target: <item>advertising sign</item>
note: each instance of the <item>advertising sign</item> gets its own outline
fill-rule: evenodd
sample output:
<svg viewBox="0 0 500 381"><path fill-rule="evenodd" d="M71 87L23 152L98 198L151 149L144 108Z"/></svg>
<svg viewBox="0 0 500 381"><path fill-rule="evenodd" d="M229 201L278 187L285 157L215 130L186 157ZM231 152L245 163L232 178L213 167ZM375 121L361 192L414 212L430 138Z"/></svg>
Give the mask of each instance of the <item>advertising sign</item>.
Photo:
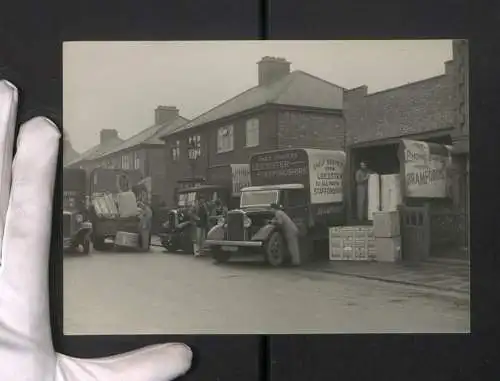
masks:
<svg viewBox="0 0 500 381"><path fill-rule="evenodd" d="M449 197L448 184L449 186L448 173L451 164L451 147L434 143L428 143L420 141L408 140L402 140L401 160L404 179L405 196L413 198L445 198Z"/></svg>
<svg viewBox="0 0 500 381"><path fill-rule="evenodd" d="M252 185L256 186L269 185L300 183L308 186L309 173L308 156L304 149L294 149L293 150L279 151L254 155L251 159L250 165L251 167Z"/></svg>
<svg viewBox="0 0 500 381"><path fill-rule="evenodd" d="M309 172L311 192L311 200L312 204L331 203L343 202L343 177L346 160L345 152L341 151L312 150L307 150L309 158Z"/></svg>

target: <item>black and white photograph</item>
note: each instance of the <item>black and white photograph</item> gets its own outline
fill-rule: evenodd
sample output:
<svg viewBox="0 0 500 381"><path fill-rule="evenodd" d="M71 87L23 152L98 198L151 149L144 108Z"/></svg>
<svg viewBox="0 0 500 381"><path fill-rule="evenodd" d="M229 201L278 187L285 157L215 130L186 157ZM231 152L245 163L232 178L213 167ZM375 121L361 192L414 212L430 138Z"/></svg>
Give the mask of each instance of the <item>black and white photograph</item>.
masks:
<svg viewBox="0 0 500 381"><path fill-rule="evenodd" d="M396 333L470 333L469 170L469 73L468 40L275 41L149 41L66 42L63 46L63 148L64 334L69 335L138 334L329 334Z"/></svg>

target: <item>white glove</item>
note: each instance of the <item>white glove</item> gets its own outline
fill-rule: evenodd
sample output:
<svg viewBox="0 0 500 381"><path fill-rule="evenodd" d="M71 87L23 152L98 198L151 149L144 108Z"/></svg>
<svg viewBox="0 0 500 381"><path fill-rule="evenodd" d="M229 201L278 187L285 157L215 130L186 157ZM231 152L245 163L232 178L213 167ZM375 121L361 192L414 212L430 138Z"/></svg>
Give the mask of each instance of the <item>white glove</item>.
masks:
<svg viewBox="0 0 500 381"><path fill-rule="evenodd" d="M51 235L53 190L60 137L57 127L47 119L39 117L31 120L22 126L19 134L16 157L12 160L18 94L16 87L5 81L0 81L0 298L0 381L165 381L174 379L188 371L191 365L192 353L188 347L182 344L169 344L152 346L127 354L100 359L78 359L55 353L52 345L49 313L48 270L49 246Z"/></svg>

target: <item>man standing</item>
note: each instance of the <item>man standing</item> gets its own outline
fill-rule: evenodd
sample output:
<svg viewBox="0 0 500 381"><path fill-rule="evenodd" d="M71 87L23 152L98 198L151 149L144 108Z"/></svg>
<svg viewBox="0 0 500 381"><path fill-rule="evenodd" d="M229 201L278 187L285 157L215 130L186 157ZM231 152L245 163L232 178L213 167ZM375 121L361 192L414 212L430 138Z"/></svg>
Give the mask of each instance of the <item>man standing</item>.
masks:
<svg viewBox="0 0 500 381"><path fill-rule="evenodd" d="M139 218L140 220L139 225L140 243L142 251L149 251L150 247L151 236L152 220L153 214L151 208L147 204L143 202L139 202L140 213Z"/></svg>
<svg viewBox="0 0 500 381"><path fill-rule="evenodd" d="M368 180L371 173L368 169L365 162L360 162L360 168L356 171L355 178L357 186L356 193L357 191L357 218L359 222L363 222L367 220L367 215L368 209L367 205L368 191Z"/></svg>
<svg viewBox="0 0 500 381"><path fill-rule="evenodd" d="M208 207L204 198L201 195L196 209L196 217L197 215L196 224L196 242L194 255L200 257L206 237L208 224L209 214Z"/></svg>
<svg viewBox="0 0 500 381"><path fill-rule="evenodd" d="M274 203L270 205L273 210L275 215L273 221L277 225L281 227L283 232L292 261L293 266L299 266L301 263L299 245L299 231L296 225L293 221L282 209L280 205Z"/></svg>

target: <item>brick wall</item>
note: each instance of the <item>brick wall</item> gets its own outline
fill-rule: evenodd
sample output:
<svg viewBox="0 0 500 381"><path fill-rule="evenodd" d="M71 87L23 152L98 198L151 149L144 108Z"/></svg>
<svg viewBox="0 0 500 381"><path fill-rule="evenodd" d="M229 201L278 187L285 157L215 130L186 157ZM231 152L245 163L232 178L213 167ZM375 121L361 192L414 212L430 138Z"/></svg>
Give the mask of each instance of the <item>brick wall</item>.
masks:
<svg viewBox="0 0 500 381"><path fill-rule="evenodd" d="M347 127L347 141L348 145L357 143L416 134L454 127L453 86L452 76L442 75L396 88L364 96L366 89L361 88L346 92L345 104Z"/></svg>
<svg viewBox="0 0 500 381"><path fill-rule="evenodd" d="M253 154L288 147L301 147L333 149L342 149L344 144L344 121L342 115L331 112L323 112L296 109L290 110L284 107L274 106L268 106L244 114L236 115L227 119L201 126L169 136L166 140L165 149L165 170L167 181L167 185L164 191L164 198L169 205L173 205L176 183L180 180L194 176L203 177L208 181L219 184L223 178L228 177L224 183L231 185L229 164L238 164L249 163L250 158ZM217 134L218 128L233 124L234 148L231 152L217 153ZM187 157L187 141L190 135L200 134L201 138L201 157L196 161L193 172ZM255 147L246 147L246 121L252 118L259 118L259 145ZM171 150L178 139L180 143L180 159L173 162Z"/></svg>
<svg viewBox="0 0 500 381"><path fill-rule="evenodd" d="M160 197L160 201L164 201L164 189L168 186L166 173L165 169L166 159L166 151L163 146L158 147L153 147L145 149L142 152L147 161L144 161L145 167L143 173L146 173L147 176L151 176L152 180L152 195ZM141 159L141 163L143 162Z"/></svg>
<svg viewBox="0 0 500 381"><path fill-rule="evenodd" d="M342 115L335 113L327 113L304 111L280 111L278 118L278 144L279 148L289 148L294 147L332 149L344 149L344 141L345 123Z"/></svg>

